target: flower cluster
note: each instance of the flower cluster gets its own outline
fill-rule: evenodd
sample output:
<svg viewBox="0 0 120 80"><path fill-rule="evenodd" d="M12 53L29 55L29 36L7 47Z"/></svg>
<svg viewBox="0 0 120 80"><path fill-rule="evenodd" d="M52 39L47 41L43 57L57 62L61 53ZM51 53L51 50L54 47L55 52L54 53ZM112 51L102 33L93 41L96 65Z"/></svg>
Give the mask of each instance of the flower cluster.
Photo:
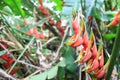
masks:
<svg viewBox="0 0 120 80"><path fill-rule="evenodd" d="M4 39L0 39L0 49L2 50L6 50L6 52L6 53L0 56L1 59L4 60L3 66L7 69L10 69L11 66L14 62L15 61L14 58L10 57L10 52L7 51L8 49L8 47L6 43L7 41ZM18 68L14 68L10 73L11 75L15 74L18 70Z"/></svg>
<svg viewBox="0 0 120 80"><path fill-rule="evenodd" d="M107 27L112 27L117 25L120 21L120 10L119 10L114 17L111 23L108 24Z"/></svg>
<svg viewBox="0 0 120 80"><path fill-rule="evenodd" d="M86 63L87 65L85 69L84 70L94 77L99 79L100 78L104 78L106 74L106 70L108 66L108 64L104 65L104 59L103 48L102 44L100 44L97 50L97 47L95 37L93 32L91 31L90 33L90 37L88 36L88 32L87 32L85 23L83 19L80 20L80 22L77 16L72 22L72 26L74 33L74 35L67 40L66 43L68 45L74 48L75 48L82 45L83 47L78 54L78 58L77 58L76 62L82 63Z"/></svg>
<svg viewBox="0 0 120 80"><path fill-rule="evenodd" d="M56 22L51 18L49 20L49 24L52 26L56 26L56 27L59 31L62 36L64 35L64 29L61 25L61 20ZM39 8L39 9L43 15L47 16L45 17L50 17L51 14L50 13L47 9L48 8L44 7L42 0L39 0L40 5ZM46 28L46 25L44 24L43 23L42 28Z"/></svg>

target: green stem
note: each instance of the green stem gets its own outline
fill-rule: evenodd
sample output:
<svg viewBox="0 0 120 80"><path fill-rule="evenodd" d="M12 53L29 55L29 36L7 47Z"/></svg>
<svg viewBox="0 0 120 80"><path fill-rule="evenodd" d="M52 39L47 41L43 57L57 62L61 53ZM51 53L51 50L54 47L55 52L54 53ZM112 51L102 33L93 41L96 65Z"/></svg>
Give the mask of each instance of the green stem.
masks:
<svg viewBox="0 0 120 80"><path fill-rule="evenodd" d="M120 35L120 24L119 27L117 29L117 33L116 37L112 51L111 58L110 56L110 61L109 68L108 68L106 80L110 80L113 69L116 61L116 58L118 58L120 49L120 37L119 39Z"/></svg>
<svg viewBox="0 0 120 80"><path fill-rule="evenodd" d="M17 63L18 60L22 57L25 52L29 47L31 43L32 43L35 38L36 37L33 37L28 44L24 49L17 59L12 66L8 72L9 74L11 72Z"/></svg>

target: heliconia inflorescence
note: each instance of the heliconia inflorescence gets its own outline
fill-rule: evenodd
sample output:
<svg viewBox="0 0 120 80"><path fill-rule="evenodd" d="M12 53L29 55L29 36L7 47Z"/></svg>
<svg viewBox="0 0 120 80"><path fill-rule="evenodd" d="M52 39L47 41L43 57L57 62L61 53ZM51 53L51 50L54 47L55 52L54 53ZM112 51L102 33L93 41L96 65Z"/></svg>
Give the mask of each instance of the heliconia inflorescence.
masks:
<svg viewBox="0 0 120 80"><path fill-rule="evenodd" d="M87 32L85 23L83 19L80 20L80 22L78 22L78 18L79 17L75 18L76 19L72 21L72 26L74 33L74 35L68 39L65 43L65 44L74 48L78 47L82 45L83 47L78 54L78 57L76 61L74 61L80 63L84 63L88 64L86 66L86 68L84 68L84 72L85 71L91 75L92 76L98 79L105 78L106 73L109 63L108 65L108 61L104 66L104 61L103 46L101 42L100 45L99 45L97 50L96 40L93 32L91 29L90 36L89 38L88 32Z"/></svg>
<svg viewBox="0 0 120 80"><path fill-rule="evenodd" d="M4 65L3 66L6 68L4 69L10 69L11 65L14 63L15 59L11 57L10 58L10 54L12 53L8 52L8 46L6 42L9 42L3 38L1 38L0 41L0 49L2 50L6 50L6 51L2 56L1 54L0 58L6 62L2 64ZM14 68L10 73L11 75L15 74L18 70L18 68Z"/></svg>
<svg viewBox="0 0 120 80"><path fill-rule="evenodd" d="M120 10L119 10L114 17L111 23L108 24L107 27L112 27L117 25L120 21Z"/></svg>
<svg viewBox="0 0 120 80"><path fill-rule="evenodd" d="M51 26L56 26L59 31L62 37L64 34L64 29L61 25L61 20L56 22L51 18L48 20L50 21L48 21ZM39 9L43 15L47 16L45 17L49 17L52 15L50 13L44 5L43 6L42 0L38 0L40 4ZM47 25L43 24L42 28L46 28L46 26Z"/></svg>

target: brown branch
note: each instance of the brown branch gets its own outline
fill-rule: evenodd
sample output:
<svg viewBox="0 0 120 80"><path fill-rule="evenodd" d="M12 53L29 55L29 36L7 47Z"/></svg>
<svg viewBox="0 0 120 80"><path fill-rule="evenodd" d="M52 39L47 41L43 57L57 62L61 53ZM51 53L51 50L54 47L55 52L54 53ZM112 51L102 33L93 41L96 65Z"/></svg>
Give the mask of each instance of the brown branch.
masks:
<svg viewBox="0 0 120 80"><path fill-rule="evenodd" d="M18 80L16 79L10 75L5 72L4 70L0 69L0 75L6 78L9 78L13 80Z"/></svg>

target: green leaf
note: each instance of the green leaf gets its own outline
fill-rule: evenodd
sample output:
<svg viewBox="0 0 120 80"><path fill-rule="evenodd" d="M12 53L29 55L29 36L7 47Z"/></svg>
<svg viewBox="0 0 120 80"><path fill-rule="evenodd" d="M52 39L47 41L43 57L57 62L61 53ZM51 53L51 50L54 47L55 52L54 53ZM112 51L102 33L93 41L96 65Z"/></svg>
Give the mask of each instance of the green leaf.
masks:
<svg viewBox="0 0 120 80"><path fill-rule="evenodd" d="M20 28L20 32L22 33L26 33L28 30L37 26L41 26L45 23L48 22L49 18L43 18L41 21L33 25L34 24L32 24L28 26L28 25L24 27Z"/></svg>
<svg viewBox="0 0 120 80"><path fill-rule="evenodd" d="M58 70L58 80L65 80L65 69L62 67L61 66Z"/></svg>
<svg viewBox="0 0 120 80"><path fill-rule="evenodd" d="M4 55L7 51L8 50L4 50L0 51L0 56Z"/></svg>
<svg viewBox="0 0 120 80"><path fill-rule="evenodd" d="M43 72L43 73L32 76L25 79L26 80L46 80L47 76L47 72Z"/></svg>
<svg viewBox="0 0 120 80"><path fill-rule="evenodd" d="M63 67L67 66L66 65L65 59L64 59L58 63L58 66Z"/></svg>
<svg viewBox="0 0 120 80"><path fill-rule="evenodd" d="M1 10L0 11L2 13L8 15L13 15L13 13L11 9L7 6L6 6Z"/></svg>
<svg viewBox="0 0 120 80"><path fill-rule="evenodd" d="M106 34L104 35L105 39L110 40L116 37L116 34Z"/></svg>
<svg viewBox="0 0 120 80"><path fill-rule="evenodd" d="M54 67L48 71L48 79L52 79L53 78L57 75L58 67L59 66L56 66Z"/></svg>
<svg viewBox="0 0 120 80"><path fill-rule="evenodd" d="M24 80L43 80L50 79L54 78L57 74L58 69L58 65L57 65L53 67L49 70L39 74L29 77L28 77Z"/></svg>
<svg viewBox="0 0 120 80"><path fill-rule="evenodd" d="M120 7L120 0L117 0L117 5L119 9Z"/></svg>
<svg viewBox="0 0 120 80"><path fill-rule="evenodd" d="M49 54L50 52L50 50L46 48L47 49L42 49L42 54Z"/></svg>
<svg viewBox="0 0 120 80"><path fill-rule="evenodd" d="M61 6L63 2L61 1L63 0L54 0L52 1L56 3L56 9L60 11L62 10L62 6Z"/></svg>
<svg viewBox="0 0 120 80"><path fill-rule="evenodd" d="M25 14L21 7L21 0L2 0L6 3L4 4L7 4L15 14L20 15L23 17L25 16Z"/></svg>
<svg viewBox="0 0 120 80"><path fill-rule="evenodd" d="M35 8L35 7L31 1L32 0L22 0L22 4L24 11L26 15L26 16L30 17L28 16L33 16L33 8Z"/></svg>
<svg viewBox="0 0 120 80"><path fill-rule="evenodd" d="M110 80L111 79L111 75L114 67L117 60L118 57L119 59L120 46L120 37L119 39L120 35L120 24L118 28L117 26L117 32L116 36L113 47L112 52L112 53L109 59L108 58L109 66L107 72L106 80Z"/></svg>

